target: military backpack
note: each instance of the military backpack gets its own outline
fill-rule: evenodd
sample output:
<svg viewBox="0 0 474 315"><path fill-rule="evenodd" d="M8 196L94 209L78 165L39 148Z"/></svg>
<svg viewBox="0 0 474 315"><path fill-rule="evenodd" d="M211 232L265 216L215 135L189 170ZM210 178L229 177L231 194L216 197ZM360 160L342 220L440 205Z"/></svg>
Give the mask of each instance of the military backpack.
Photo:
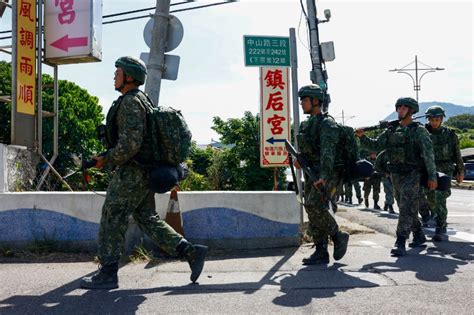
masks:
<svg viewBox="0 0 474 315"><path fill-rule="evenodd" d="M373 168L372 163L364 159L359 159L359 146L353 128L348 126L337 123L337 125L340 130L340 135L336 150L336 153L342 167L342 176L344 182L362 179L370 176L373 172Z"/></svg>

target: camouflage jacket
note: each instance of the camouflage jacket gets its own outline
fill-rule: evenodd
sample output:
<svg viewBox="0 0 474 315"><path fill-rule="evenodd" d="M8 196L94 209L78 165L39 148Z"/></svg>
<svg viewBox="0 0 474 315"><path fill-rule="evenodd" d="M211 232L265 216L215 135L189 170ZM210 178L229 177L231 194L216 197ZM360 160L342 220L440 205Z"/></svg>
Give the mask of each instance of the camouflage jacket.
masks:
<svg viewBox="0 0 474 315"><path fill-rule="evenodd" d="M451 176L453 171L455 171L457 175L464 173L464 164L461 155L458 137L453 130L445 126L441 126L437 129L433 129L430 124L426 124L425 127L428 131L433 144L434 154L436 166L439 171L446 172Z"/></svg>
<svg viewBox="0 0 474 315"><path fill-rule="evenodd" d="M300 124L300 128L297 137L299 148L303 156L309 163L313 165L320 175L320 179L328 180L334 176L334 166L336 163L336 146L340 137L340 130L333 118L325 114L319 114L311 116Z"/></svg>
<svg viewBox="0 0 474 315"><path fill-rule="evenodd" d="M137 90L133 90L119 97L112 105L108 112L106 120L106 131L108 147L108 151L105 157L106 163L115 166L121 165L126 163L136 156L142 145L146 131L146 112L137 95Z"/></svg>
<svg viewBox="0 0 474 315"><path fill-rule="evenodd" d="M436 168L434 160L433 147L432 142L428 133L419 123L414 122L407 126L398 125L387 129L374 140L364 135L361 139L361 145L371 150L386 150L388 165L388 169L393 173L401 173L415 169L422 170L426 170L429 180L436 180Z"/></svg>

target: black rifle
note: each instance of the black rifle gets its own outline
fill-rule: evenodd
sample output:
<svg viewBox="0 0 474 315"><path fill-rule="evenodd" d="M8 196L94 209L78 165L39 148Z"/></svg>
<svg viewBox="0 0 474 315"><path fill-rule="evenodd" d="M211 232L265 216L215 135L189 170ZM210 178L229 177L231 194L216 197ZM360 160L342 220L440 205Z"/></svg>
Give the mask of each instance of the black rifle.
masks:
<svg viewBox="0 0 474 315"><path fill-rule="evenodd" d="M293 179L296 186L296 178L293 165L291 156L295 158L298 162L303 172L307 175L310 182L313 183L317 182L319 178L318 174L314 171L304 157L299 153L295 149L288 140L285 140L285 148L289 154L290 160L289 158L290 165L292 172ZM324 199L330 199L325 185L318 186L318 188L321 192Z"/></svg>
<svg viewBox="0 0 474 315"><path fill-rule="evenodd" d="M393 126L397 126L398 125L400 121L399 119L395 119L395 120L386 121L386 120L379 121L379 124L370 126L357 128L358 129L360 129L364 131L370 131L380 129L385 129ZM419 116L413 117L413 120L416 120L420 118L426 117L426 115L421 115Z"/></svg>

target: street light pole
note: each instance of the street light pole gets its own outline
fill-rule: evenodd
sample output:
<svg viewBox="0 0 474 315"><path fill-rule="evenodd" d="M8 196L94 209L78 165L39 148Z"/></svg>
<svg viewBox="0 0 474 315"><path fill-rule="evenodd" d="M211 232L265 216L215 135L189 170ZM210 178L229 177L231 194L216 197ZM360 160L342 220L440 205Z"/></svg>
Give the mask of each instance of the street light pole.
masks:
<svg viewBox="0 0 474 315"><path fill-rule="evenodd" d="M421 81L422 77L428 73L445 70L444 68L440 68L438 67L434 68L430 66L426 65L421 62L420 63L428 68L419 68L418 66L418 62L417 55L415 55L415 61L409 64L402 68L389 70L390 72L394 72L406 74L412 79L414 90L416 93L416 100L418 103L419 99L419 92L421 89ZM415 67L414 69L406 68L409 66L413 64L414 62ZM414 77L408 72L413 71L415 72L415 77ZM419 71L425 71L419 77L418 73Z"/></svg>

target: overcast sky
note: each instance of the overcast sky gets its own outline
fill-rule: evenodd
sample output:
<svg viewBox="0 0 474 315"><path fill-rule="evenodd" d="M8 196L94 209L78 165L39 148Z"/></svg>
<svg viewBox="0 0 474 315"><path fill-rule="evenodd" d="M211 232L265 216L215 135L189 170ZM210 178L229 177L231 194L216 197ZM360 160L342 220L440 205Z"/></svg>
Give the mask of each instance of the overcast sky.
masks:
<svg viewBox="0 0 474 315"><path fill-rule="evenodd" d="M411 79L407 75L388 72L389 69L400 68L414 61L415 55L426 65L445 68L447 70L427 74L421 81L420 101L442 101L467 106L473 106L473 1L316 1L320 18L325 8L332 11L332 21L319 26L321 41L334 41L336 56L334 61L326 63L329 77L328 85L332 100L329 112L339 120L343 109L349 126L360 126L375 123L392 112L396 99L401 96L415 96ZM202 9L176 13L184 27L184 38L180 45L170 53L182 57L177 81L163 81L160 104L182 109L197 143L203 144L219 138L211 129L212 117L231 118L243 117L244 111L259 112L259 77L257 68L244 66L243 35L261 35L288 36L289 28L295 27L298 37L298 78L300 86L309 83L310 62L305 21L301 14L299 0L273 1L245 1ZM103 59L101 63L59 66L59 78L73 81L99 98L105 112L119 95L113 88L114 60L123 55L138 55L149 50L143 39L143 29L148 19L143 19L103 26ZM132 0L103 0L103 15L155 6L156 1ZM0 31L11 29L10 14L8 10L0 21ZM193 4L174 6L172 10L210 2L198 1ZM8 55L0 53L0 60L10 60ZM50 72L49 67L45 65L45 72ZM8 44L4 39L0 46Z"/></svg>

